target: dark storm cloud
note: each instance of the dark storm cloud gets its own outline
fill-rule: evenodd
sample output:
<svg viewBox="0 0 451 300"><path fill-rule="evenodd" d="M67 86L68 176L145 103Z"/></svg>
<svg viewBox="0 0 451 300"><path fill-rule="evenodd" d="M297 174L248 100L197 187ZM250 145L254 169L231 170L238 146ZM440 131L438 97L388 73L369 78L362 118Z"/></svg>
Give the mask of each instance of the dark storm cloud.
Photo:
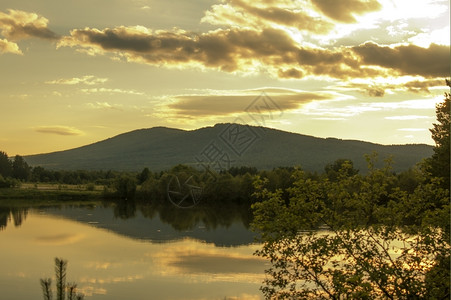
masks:
<svg viewBox="0 0 451 300"><path fill-rule="evenodd" d="M391 48L369 42L351 49L360 56L364 65L373 65L395 70L404 75L418 75L426 77L449 77L450 73L450 66L449 62L450 54L450 47L440 45L432 44L427 48L423 48L415 45L399 46Z"/></svg>
<svg viewBox="0 0 451 300"><path fill-rule="evenodd" d="M354 15L361 15L370 12L376 11L382 8L381 4L376 0L311 0L314 5L323 13L330 18L337 21L347 23L352 23L356 22Z"/></svg>
<svg viewBox="0 0 451 300"><path fill-rule="evenodd" d="M47 27L48 23L47 19L34 13L27 12L18 10L14 10L10 9L7 14L0 11L0 31L3 36L9 39L14 40L18 40L26 38L33 37L50 40L55 40L59 39L58 35L49 29Z"/></svg>

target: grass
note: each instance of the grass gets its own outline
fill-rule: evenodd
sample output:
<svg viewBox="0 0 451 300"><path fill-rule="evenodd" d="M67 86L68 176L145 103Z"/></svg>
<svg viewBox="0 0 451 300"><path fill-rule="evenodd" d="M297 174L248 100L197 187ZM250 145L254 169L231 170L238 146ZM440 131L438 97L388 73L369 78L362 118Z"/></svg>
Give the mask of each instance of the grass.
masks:
<svg viewBox="0 0 451 300"><path fill-rule="evenodd" d="M86 185L68 185L41 183L36 184L34 183L23 183L19 188L10 188L0 189L0 199L17 199L40 200L56 200L60 201L81 200L99 200L103 198L103 186L96 186L88 184Z"/></svg>

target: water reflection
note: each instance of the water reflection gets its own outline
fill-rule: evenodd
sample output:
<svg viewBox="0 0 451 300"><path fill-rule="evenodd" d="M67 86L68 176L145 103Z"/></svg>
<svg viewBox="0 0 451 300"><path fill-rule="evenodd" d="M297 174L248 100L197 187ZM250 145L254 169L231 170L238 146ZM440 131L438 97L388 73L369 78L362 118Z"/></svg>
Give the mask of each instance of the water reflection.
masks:
<svg viewBox="0 0 451 300"><path fill-rule="evenodd" d="M25 220L27 216L28 212L28 208L14 207L4 207L0 206L0 231L4 229L5 229L8 224L8 223L12 221L15 227L19 227Z"/></svg>
<svg viewBox="0 0 451 300"><path fill-rule="evenodd" d="M203 207L187 210L180 210L170 207L134 203L96 203L92 205L41 205L16 208L9 206L0 207L3 229L0 233L0 242L3 246L0 262L4 271L0 276L2 284L2 295L8 299L39 299L42 295L38 279L52 272L53 257L63 257L70 261L70 279L78 283L79 291L86 295L88 299L261 299L259 288L264 276L265 262L252 254L260 246L253 244L253 234L247 228L249 219L247 211L239 207L220 207L211 209ZM14 219L20 220L21 227L16 227ZM19 212L21 217L13 217Z"/></svg>
<svg viewBox="0 0 451 300"><path fill-rule="evenodd" d="M236 205L199 206L189 209L181 209L169 204L136 203L132 201L121 200L113 202L107 202L85 205L68 205L63 203L50 205L42 205L22 207L0 207L1 228L5 228L12 220L17 227L25 220L30 209L45 211L45 213L70 219L89 224L140 240L149 240L155 242L169 242L189 237L220 246L234 246L250 244L254 242L254 235L249 229L249 224L251 220L251 215L248 207ZM50 239L69 239L69 237L46 237Z"/></svg>

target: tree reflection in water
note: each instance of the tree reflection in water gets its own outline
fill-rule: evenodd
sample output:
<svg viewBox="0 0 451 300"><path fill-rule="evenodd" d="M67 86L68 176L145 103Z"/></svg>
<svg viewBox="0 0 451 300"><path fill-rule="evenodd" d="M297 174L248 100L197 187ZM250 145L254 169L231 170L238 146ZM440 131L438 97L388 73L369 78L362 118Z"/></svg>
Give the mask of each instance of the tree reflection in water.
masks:
<svg viewBox="0 0 451 300"><path fill-rule="evenodd" d="M28 214L28 208L20 207L1 207L0 205L0 230L2 230L6 228L9 222L13 222L15 227L19 227L25 220Z"/></svg>
<svg viewBox="0 0 451 300"><path fill-rule="evenodd" d="M25 221L30 209L37 209L42 210L55 209L63 211L63 208L86 208L99 206L112 209L115 218L124 220L136 218L138 213L147 219L153 219L157 218L164 224L170 225L173 229L180 232L192 230L201 226L208 230L214 230L220 228L229 228L233 224L240 223L248 230L252 219L252 214L248 205L240 204L229 204L219 203L215 205L211 203L202 203L194 207L187 209L181 209L167 202L150 202L134 200L122 200L106 201L100 202L95 205L91 203L85 205L81 202L77 205L62 202L48 205L11 206L0 206L0 230L4 229L11 223L18 227Z"/></svg>

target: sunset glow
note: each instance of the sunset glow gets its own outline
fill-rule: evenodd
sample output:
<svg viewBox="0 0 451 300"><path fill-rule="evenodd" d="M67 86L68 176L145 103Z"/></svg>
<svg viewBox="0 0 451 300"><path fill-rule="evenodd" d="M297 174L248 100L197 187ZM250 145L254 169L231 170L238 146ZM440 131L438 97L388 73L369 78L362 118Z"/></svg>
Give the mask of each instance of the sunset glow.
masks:
<svg viewBox="0 0 451 300"><path fill-rule="evenodd" d="M163 126L190 130L238 119L250 125L259 125L246 114L246 108L263 92L275 102L278 111L269 112L265 126L314 136L364 140L382 144L433 143L429 130L435 121L435 105L443 99L446 90L445 79L450 77L450 37L449 1L443 0L271 0L261 1L239 0L194 1L120 0L77 1L63 4L58 0L43 1L4 0L0 5L0 149L11 155L23 155L64 150L85 145L136 129Z"/></svg>

